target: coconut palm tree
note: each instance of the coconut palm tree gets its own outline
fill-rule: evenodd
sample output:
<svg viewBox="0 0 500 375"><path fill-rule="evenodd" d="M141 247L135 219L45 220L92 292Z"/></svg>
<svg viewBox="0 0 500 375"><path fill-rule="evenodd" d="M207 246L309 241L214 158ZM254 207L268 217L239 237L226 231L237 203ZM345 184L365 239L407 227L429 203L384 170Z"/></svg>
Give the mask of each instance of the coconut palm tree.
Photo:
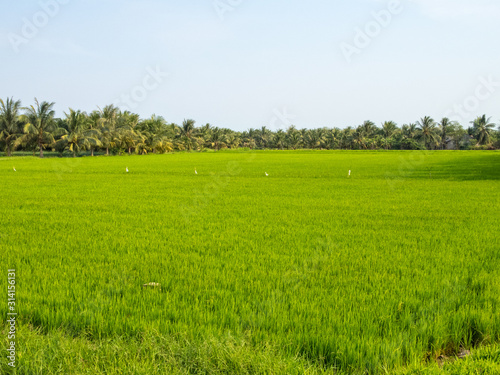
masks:
<svg viewBox="0 0 500 375"><path fill-rule="evenodd" d="M229 132L226 136L226 142L229 148L234 149L238 148L240 145L241 144L241 140L237 132L229 131Z"/></svg>
<svg viewBox="0 0 500 375"><path fill-rule="evenodd" d="M225 147L225 142L226 138L223 129L216 127L212 129L210 140L212 146L216 151L220 149L221 148Z"/></svg>
<svg viewBox="0 0 500 375"><path fill-rule="evenodd" d="M132 149L135 149L137 144L140 144L144 142L144 136L140 135L136 133L132 130L122 130L117 134L116 139L116 143L121 151L126 150L130 156L131 152L132 154Z"/></svg>
<svg viewBox="0 0 500 375"><path fill-rule="evenodd" d="M286 133L281 129L279 129L274 135L273 140L275 147L282 150L284 149L286 142Z"/></svg>
<svg viewBox="0 0 500 375"><path fill-rule="evenodd" d="M136 128L136 133L142 136L142 141L135 145L139 154L145 154L149 152L158 153L163 153L171 151L173 144L167 135L168 131L167 124L164 118L160 116L153 115L151 118L140 122L140 123Z"/></svg>
<svg viewBox="0 0 500 375"><path fill-rule="evenodd" d="M301 133L292 124L287 130L287 134L286 139L287 147L292 149L294 150L298 148L299 148L303 141L303 139Z"/></svg>
<svg viewBox="0 0 500 375"><path fill-rule="evenodd" d="M315 129L310 130L306 129L303 129L303 139L306 147L312 149L319 148L321 145L321 132L320 132Z"/></svg>
<svg viewBox="0 0 500 375"><path fill-rule="evenodd" d="M191 119L185 119L183 122L181 129L181 136L189 138L192 136L195 129L195 121Z"/></svg>
<svg viewBox="0 0 500 375"><path fill-rule="evenodd" d="M491 118L486 118L486 114L477 118L471 122L473 124L475 136L477 140L477 146L482 145L489 142L493 131L495 127L495 124L490 122Z"/></svg>
<svg viewBox="0 0 500 375"><path fill-rule="evenodd" d="M154 115L152 115L149 119L141 121L138 125L136 129L136 131L140 131L141 132L146 131L151 133L158 134L165 132L167 125L167 124L164 118L160 116Z"/></svg>
<svg viewBox="0 0 500 375"><path fill-rule="evenodd" d="M203 126L197 129L198 138L200 143L202 147L210 147L210 138L212 130L212 125L208 123Z"/></svg>
<svg viewBox="0 0 500 375"><path fill-rule="evenodd" d="M365 135L366 135L365 128L363 125L357 127L353 134L353 138L352 140L354 145L355 145L360 149L366 149L367 147L366 145L367 141Z"/></svg>
<svg viewBox="0 0 500 375"><path fill-rule="evenodd" d="M17 139L21 133L20 128L20 119L21 101L14 101L13 98L7 98L5 102L0 98L0 142L4 143L7 156L11 156Z"/></svg>
<svg viewBox="0 0 500 375"><path fill-rule="evenodd" d="M441 120L442 121L438 124L441 147L442 151L446 148L449 135L450 135L453 129L454 123L447 118L446 117Z"/></svg>
<svg viewBox="0 0 500 375"><path fill-rule="evenodd" d="M339 148L340 144L341 130L338 128L332 128L334 129L330 129L327 135L327 148L332 149L334 149Z"/></svg>
<svg viewBox="0 0 500 375"><path fill-rule="evenodd" d="M460 125L460 124L456 123L455 124L452 128L449 134L453 142L456 149L459 150L462 146L464 144L464 140L467 133L465 129Z"/></svg>
<svg viewBox="0 0 500 375"><path fill-rule="evenodd" d="M262 126L261 129L256 131L256 141L258 145L262 148L266 148L269 147L270 143L271 143L273 134L271 130L269 130L266 126Z"/></svg>
<svg viewBox="0 0 500 375"><path fill-rule="evenodd" d="M403 137L407 139L414 139L416 138L418 133L417 126L416 124L412 123L408 124L403 125L401 130L402 130Z"/></svg>
<svg viewBox="0 0 500 375"><path fill-rule="evenodd" d="M180 132L181 132L180 128L181 127L174 123L169 123L166 128L165 135L172 139L173 139L180 136Z"/></svg>
<svg viewBox="0 0 500 375"><path fill-rule="evenodd" d="M76 153L85 148L90 145L89 144L84 134L87 126L87 118L86 113L79 110L76 111L70 108L69 113L65 113L68 130L68 134L61 136L61 142L66 142L65 146L73 153L73 157L76 157Z"/></svg>
<svg viewBox="0 0 500 375"><path fill-rule="evenodd" d="M174 146L172 142L168 137L156 135L153 140L152 145L152 149L154 153L165 153L173 151Z"/></svg>
<svg viewBox="0 0 500 375"><path fill-rule="evenodd" d="M378 129L377 128L375 124L371 121L367 120L359 127L357 128L364 134L362 135L366 138L368 138L372 137L372 135L376 133Z"/></svg>
<svg viewBox="0 0 500 375"><path fill-rule="evenodd" d="M345 128L341 131L340 138L340 147L347 150L348 148L352 149L353 139L353 135L354 131L352 127L350 126L346 128Z"/></svg>
<svg viewBox="0 0 500 375"><path fill-rule="evenodd" d="M144 142L144 137L136 129L139 123L139 115L132 113L128 111L120 112L117 119L116 134L115 136L116 140L116 145L121 149L127 149L130 156L131 152L132 154L132 149L135 148L136 144Z"/></svg>
<svg viewBox="0 0 500 375"><path fill-rule="evenodd" d="M417 122L418 137L424 141L424 145L428 148L431 148L439 145L439 137L437 133L436 123L431 117L426 116Z"/></svg>
<svg viewBox="0 0 500 375"><path fill-rule="evenodd" d="M48 146L54 143L54 138L51 132L54 130L54 121L55 111L53 110L54 102L50 103L45 101L39 103L35 97L35 106L32 105L28 107L25 116L27 124L25 126L24 131L29 135L34 135L40 152L40 158L43 158L43 149Z"/></svg>
<svg viewBox="0 0 500 375"><path fill-rule="evenodd" d="M100 130L102 127L102 120L100 112L94 111L87 117L87 127L83 133L90 148L91 156L94 156L94 150L102 146L100 139L102 134Z"/></svg>
<svg viewBox="0 0 500 375"><path fill-rule="evenodd" d="M384 141L385 149L387 150L389 146L389 138L391 138L397 130L398 128L396 123L392 121L387 121L382 124L382 132L384 137L385 143Z"/></svg>
<svg viewBox="0 0 500 375"><path fill-rule="evenodd" d="M109 105L104 107L104 109L99 109L101 117L101 128L100 126L101 137L100 142L101 140L102 145L106 150L106 155L109 155L109 148L115 145L114 139L116 130L117 120L120 111L119 108L113 105Z"/></svg>
<svg viewBox="0 0 500 375"><path fill-rule="evenodd" d="M183 122L182 126L180 129L180 136L181 140L184 144L186 149L189 150L196 148L197 143L194 136L195 128L195 121L191 119L185 119Z"/></svg>

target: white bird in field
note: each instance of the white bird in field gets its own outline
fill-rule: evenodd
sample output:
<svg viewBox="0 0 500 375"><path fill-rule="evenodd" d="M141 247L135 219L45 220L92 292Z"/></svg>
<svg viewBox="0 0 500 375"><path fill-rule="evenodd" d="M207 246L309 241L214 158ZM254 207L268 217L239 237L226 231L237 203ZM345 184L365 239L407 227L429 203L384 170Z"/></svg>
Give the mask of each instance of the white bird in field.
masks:
<svg viewBox="0 0 500 375"><path fill-rule="evenodd" d="M129 171L127 166L126 169L127 174Z"/></svg>
<svg viewBox="0 0 500 375"><path fill-rule="evenodd" d="M265 172L265 175L268 176L268 174L269 173Z"/></svg>
<svg viewBox="0 0 500 375"><path fill-rule="evenodd" d="M195 167L195 171L194 169L196 176L198 174L196 169Z"/></svg>
<svg viewBox="0 0 500 375"><path fill-rule="evenodd" d="M351 170L349 170L348 172L348 176L349 178L351 174Z"/></svg>
<svg viewBox="0 0 500 375"><path fill-rule="evenodd" d="M16 172L17 172L15 168L16 167L13 167L13 171Z"/></svg>

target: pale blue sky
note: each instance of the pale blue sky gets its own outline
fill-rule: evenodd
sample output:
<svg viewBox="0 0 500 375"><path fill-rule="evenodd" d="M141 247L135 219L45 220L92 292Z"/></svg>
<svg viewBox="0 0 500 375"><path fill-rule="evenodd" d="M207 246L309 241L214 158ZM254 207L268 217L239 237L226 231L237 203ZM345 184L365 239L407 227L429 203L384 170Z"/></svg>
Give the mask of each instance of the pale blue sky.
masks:
<svg viewBox="0 0 500 375"><path fill-rule="evenodd" d="M397 6L397 1L367 0L336 1L332 0L192 0L188 1L68 0L16 1L7 0L0 3L0 54L3 68L0 74L0 97L14 96L28 106L35 98L55 102L58 117L70 107L89 111L113 102L146 118L154 113L165 117L166 121L180 123L185 118L193 118L199 125L210 123L215 126L244 130L257 127L283 128L292 123L300 128L355 126L368 119L378 123L392 119L399 124L413 122L426 115L439 119L446 115L460 121L465 125L477 115L485 113L496 123L500 123L500 55L498 48L500 29L500 2L496 0L404 0ZM359 29L371 33L366 46L354 43ZM356 52L346 58L345 48ZM150 71L158 71L156 80L151 75ZM385 16L376 18L374 11Z"/></svg>

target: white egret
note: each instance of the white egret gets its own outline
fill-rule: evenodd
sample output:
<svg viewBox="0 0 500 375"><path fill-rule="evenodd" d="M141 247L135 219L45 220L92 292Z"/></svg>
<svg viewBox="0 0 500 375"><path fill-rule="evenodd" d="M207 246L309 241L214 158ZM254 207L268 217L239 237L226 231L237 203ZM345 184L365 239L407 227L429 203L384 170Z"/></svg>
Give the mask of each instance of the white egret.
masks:
<svg viewBox="0 0 500 375"><path fill-rule="evenodd" d="M268 176L268 174L269 173L265 172L265 175Z"/></svg>
<svg viewBox="0 0 500 375"><path fill-rule="evenodd" d="M351 170L349 170L348 172L348 176L349 178L351 174Z"/></svg>
<svg viewBox="0 0 500 375"><path fill-rule="evenodd" d="M13 167L13 171L16 172L17 172L15 168L16 167Z"/></svg>
<svg viewBox="0 0 500 375"><path fill-rule="evenodd" d="M195 174L197 175L198 174L196 168L195 169Z"/></svg>
<svg viewBox="0 0 500 375"><path fill-rule="evenodd" d="M127 166L126 169L126 173L130 172L129 171Z"/></svg>

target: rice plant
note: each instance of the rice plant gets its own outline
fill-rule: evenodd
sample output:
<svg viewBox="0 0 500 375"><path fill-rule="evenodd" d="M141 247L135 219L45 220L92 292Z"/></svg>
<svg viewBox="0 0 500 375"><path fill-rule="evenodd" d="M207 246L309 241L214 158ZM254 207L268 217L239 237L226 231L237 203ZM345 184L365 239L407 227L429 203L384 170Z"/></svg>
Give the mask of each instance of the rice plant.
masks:
<svg viewBox="0 0 500 375"><path fill-rule="evenodd" d="M0 244L4 291L7 279L6 269L16 269L19 334L18 373L56 373L58 361L83 373L122 373L137 366L136 373L359 373L376 374L430 366L439 358L450 357L462 350L497 344L500 340L500 243L498 233L500 198L500 154L496 152L343 152L335 151L231 152L60 159L0 158L1 233ZM7 315L7 303L0 303L0 316ZM121 348L125 354L114 356L112 347ZM7 325L3 320L0 329L5 333ZM3 361L0 370L10 371Z"/></svg>

